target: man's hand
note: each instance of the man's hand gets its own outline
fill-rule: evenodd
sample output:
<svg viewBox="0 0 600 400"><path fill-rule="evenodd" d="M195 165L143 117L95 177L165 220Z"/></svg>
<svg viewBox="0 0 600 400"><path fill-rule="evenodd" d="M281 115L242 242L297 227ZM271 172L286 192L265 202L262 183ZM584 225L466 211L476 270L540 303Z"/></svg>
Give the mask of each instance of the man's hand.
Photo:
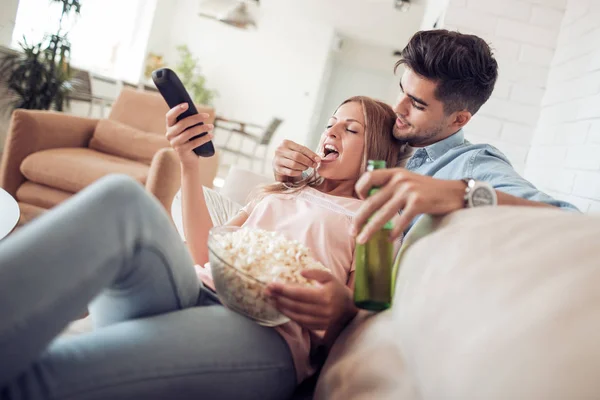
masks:
<svg viewBox="0 0 600 400"><path fill-rule="evenodd" d="M360 198L366 199L354 219L351 234L358 235L357 243L366 243L372 235L382 228L386 222L392 220L394 226L389 239L394 240L404 232L414 218L420 214L443 215L462 208L464 203L465 185L462 181L441 180L413 173L401 168L377 170L363 174L355 186L356 191ZM374 195L367 198L369 191L373 186L382 189Z"/></svg>
<svg viewBox="0 0 600 400"><path fill-rule="evenodd" d="M306 328L313 330L325 330L333 326L343 325L355 316L357 311L353 303L351 290L335 278L330 272L321 270L308 270L301 272L304 277L318 282L317 287L307 287L298 285L271 283L267 288L267 293L274 299L276 307L285 315Z"/></svg>
<svg viewBox="0 0 600 400"><path fill-rule="evenodd" d="M280 182L286 182L292 180L301 176L303 171L317 166L321 159L318 155L306 147L289 140L285 140L276 148L273 164L275 179Z"/></svg>

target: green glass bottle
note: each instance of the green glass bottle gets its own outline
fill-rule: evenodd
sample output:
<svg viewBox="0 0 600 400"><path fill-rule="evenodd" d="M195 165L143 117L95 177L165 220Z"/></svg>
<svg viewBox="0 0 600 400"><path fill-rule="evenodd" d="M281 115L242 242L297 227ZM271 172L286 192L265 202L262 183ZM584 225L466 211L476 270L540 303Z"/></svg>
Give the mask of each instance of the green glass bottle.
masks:
<svg viewBox="0 0 600 400"><path fill-rule="evenodd" d="M355 251L355 274L354 303L359 308L374 311L385 310L391 306L392 294L392 271L394 259L394 244L388 239L393 226L389 220L380 231L375 233L367 243L362 245L357 243ZM386 162L381 160L369 160L367 170L386 169ZM380 188L372 188L369 192L369 196L374 195Z"/></svg>

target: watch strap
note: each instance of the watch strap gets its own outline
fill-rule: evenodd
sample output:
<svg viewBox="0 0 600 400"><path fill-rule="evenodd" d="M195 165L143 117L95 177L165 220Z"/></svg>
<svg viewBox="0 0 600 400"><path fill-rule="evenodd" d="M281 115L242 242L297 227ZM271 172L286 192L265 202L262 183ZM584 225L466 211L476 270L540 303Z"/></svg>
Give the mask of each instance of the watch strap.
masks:
<svg viewBox="0 0 600 400"><path fill-rule="evenodd" d="M469 202L470 194L472 191L474 187L476 182L474 179L470 178L462 178L464 179L460 179L466 184L465 190L463 207L465 208L469 208Z"/></svg>

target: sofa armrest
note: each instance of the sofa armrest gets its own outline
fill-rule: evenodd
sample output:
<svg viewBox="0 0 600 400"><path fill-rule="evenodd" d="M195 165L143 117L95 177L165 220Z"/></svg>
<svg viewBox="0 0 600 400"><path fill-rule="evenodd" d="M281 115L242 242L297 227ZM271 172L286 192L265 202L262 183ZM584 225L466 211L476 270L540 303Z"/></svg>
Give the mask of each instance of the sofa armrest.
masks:
<svg viewBox="0 0 600 400"><path fill-rule="evenodd" d="M87 147L93 133L98 120L73 116L61 113L45 111L15 110L12 115L1 164L0 165L0 186L14 196L18 187L25 179L20 170L21 163L28 155L45 149L72 147Z"/></svg>
<svg viewBox="0 0 600 400"><path fill-rule="evenodd" d="M180 165L178 156L173 149L167 148L163 148L155 154L150 165L150 169L146 183L146 189L156 197L161 203L170 215L173 199L181 185Z"/></svg>

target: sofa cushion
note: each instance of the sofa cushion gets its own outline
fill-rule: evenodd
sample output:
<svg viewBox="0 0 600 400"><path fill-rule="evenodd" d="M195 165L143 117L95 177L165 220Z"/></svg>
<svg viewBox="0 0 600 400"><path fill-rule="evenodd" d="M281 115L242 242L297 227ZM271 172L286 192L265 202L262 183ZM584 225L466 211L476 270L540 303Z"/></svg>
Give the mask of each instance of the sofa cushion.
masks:
<svg viewBox="0 0 600 400"><path fill-rule="evenodd" d="M373 317L366 312L360 313L338 338L328 357L326 364L320 375L314 397L320 400L339 400L354 399L358 400L385 399L417 400L421 399L417 389L416 380L411 374L403 355L392 314L388 310Z"/></svg>
<svg viewBox="0 0 600 400"><path fill-rule="evenodd" d="M345 332L335 344L324 368L316 390L316 399L363 398L398 399L403 386L414 384L420 398L475 399L537 399L600 398L600 382L596 376L600 366L600 348L597 337L600 326L600 251L595 239L600 237L600 218L551 209L497 207L493 208L460 211L437 221L435 231L416 242L406 252L400 268L392 309L375 316L368 325Z"/></svg>
<svg viewBox="0 0 600 400"><path fill-rule="evenodd" d="M144 185L150 168L147 165L137 162L110 155L104 154L94 150L82 148L63 148L46 150L30 154L22 163L20 168L23 175L30 181L68 192L76 193L103 176L113 173L121 173L129 175Z"/></svg>
<svg viewBox="0 0 600 400"><path fill-rule="evenodd" d="M148 164L150 163L155 153L162 148L169 147L169 143L165 136L158 134L145 132L115 121L103 119L98 122L92 138L89 145L89 148L105 153Z"/></svg>
<svg viewBox="0 0 600 400"><path fill-rule="evenodd" d="M48 209L53 207L72 196L72 193L42 185L29 181L25 181L17 190L16 195L16 199L21 202Z"/></svg>
<svg viewBox="0 0 600 400"><path fill-rule="evenodd" d="M254 192L257 188L274 182L273 178L259 174L250 170L233 165L230 167L223 186L220 191L221 194L238 204L245 205L253 198Z"/></svg>

